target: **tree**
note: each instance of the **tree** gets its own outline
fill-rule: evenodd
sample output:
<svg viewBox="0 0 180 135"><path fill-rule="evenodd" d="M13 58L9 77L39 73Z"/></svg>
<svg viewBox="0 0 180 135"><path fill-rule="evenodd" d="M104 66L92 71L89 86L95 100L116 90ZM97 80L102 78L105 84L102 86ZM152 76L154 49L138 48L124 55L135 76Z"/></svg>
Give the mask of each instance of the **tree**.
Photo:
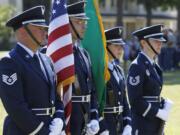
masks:
<svg viewBox="0 0 180 135"><path fill-rule="evenodd" d="M147 21L146 26L147 26L151 25L152 17L152 9L156 9L158 7L162 6L164 2L165 1L167 0L134 0L132 1L137 1L138 4L143 4L145 8L146 12L146 19Z"/></svg>
<svg viewBox="0 0 180 135"><path fill-rule="evenodd" d="M0 50L7 50L11 48L9 41L9 40L11 36L11 29L7 28L5 25L9 18L11 18L12 15L14 11L14 8L11 6L0 6L0 14L1 12L0 21Z"/></svg>
<svg viewBox="0 0 180 135"><path fill-rule="evenodd" d="M116 3L117 7L117 25L119 26L123 26L123 7L124 3L123 5L124 1L125 0L117 0L117 5Z"/></svg>
<svg viewBox="0 0 180 135"><path fill-rule="evenodd" d="M116 24L119 26L123 26L123 8L124 0L116 0L117 9L116 7L117 11ZM99 0L99 3L105 2L105 0Z"/></svg>
<svg viewBox="0 0 180 135"><path fill-rule="evenodd" d="M180 35L180 0L164 0L165 2L164 1L163 6L166 10L168 7L175 8L177 9L177 30Z"/></svg>

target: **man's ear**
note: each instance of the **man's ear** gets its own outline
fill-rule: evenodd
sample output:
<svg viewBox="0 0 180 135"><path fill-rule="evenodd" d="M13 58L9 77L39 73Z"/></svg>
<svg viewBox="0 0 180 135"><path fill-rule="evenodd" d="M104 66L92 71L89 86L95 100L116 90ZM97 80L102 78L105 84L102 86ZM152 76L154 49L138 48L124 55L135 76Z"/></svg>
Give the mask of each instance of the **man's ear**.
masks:
<svg viewBox="0 0 180 135"><path fill-rule="evenodd" d="M147 45L147 41L142 39L141 41L140 39L140 44L141 48L144 48L145 45Z"/></svg>
<svg viewBox="0 0 180 135"><path fill-rule="evenodd" d="M146 41L144 40L140 40L141 45L147 44L146 43Z"/></svg>

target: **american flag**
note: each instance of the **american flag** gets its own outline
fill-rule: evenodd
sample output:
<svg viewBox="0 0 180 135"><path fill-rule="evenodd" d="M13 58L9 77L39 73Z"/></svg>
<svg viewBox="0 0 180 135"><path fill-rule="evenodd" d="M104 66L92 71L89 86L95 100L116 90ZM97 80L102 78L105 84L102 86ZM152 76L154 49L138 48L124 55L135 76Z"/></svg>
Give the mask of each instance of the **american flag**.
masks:
<svg viewBox="0 0 180 135"><path fill-rule="evenodd" d="M51 20L49 25L48 36L48 40L47 55L50 56L53 62L56 74L57 74L58 90L58 94L63 93L63 101L65 109L66 127L66 131L69 132L69 120L71 115L71 111L72 103L71 105L72 88L72 84L74 80L74 59L73 52L72 39L69 26L69 17L68 19L66 0L54 0L53 2ZM63 91L62 93L62 89L63 87Z"/></svg>

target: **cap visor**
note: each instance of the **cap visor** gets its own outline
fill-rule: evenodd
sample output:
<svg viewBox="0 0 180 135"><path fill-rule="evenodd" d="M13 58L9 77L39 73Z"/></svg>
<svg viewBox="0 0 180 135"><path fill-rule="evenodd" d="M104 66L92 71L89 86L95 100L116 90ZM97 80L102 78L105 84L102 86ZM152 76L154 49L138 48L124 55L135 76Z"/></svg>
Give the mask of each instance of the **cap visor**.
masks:
<svg viewBox="0 0 180 135"><path fill-rule="evenodd" d="M127 44L124 42L115 42L109 41L111 42L106 42L114 45L118 45L123 46Z"/></svg>
<svg viewBox="0 0 180 135"><path fill-rule="evenodd" d="M71 17L84 20L89 20L90 18L86 16L71 16Z"/></svg>
<svg viewBox="0 0 180 135"><path fill-rule="evenodd" d="M39 23L29 23L32 25L42 27L48 28L49 26L45 23L41 23L37 22Z"/></svg>
<svg viewBox="0 0 180 135"><path fill-rule="evenodd" d="M167 40L163 37L159 37L161 38L150 38L148 39L156 40L162 42L166 42Z"/></svg>

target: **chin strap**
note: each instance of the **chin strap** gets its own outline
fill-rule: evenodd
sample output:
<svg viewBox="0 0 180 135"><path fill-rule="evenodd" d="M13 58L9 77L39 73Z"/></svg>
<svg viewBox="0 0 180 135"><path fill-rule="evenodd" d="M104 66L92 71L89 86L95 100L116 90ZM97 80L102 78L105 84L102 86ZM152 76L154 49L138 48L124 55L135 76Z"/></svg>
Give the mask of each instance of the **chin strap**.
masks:
<svg viewBox="0 0 180 135"><path fill-rule="evenodd" d="M107 47L107 50L113 58L113 59L117 59L114 55L107 46L106 49Z"/></svg>
<svg viewBox="0 0 180 135"><path fill-rule="evenodd" d="M148 39L146 41L149 46L156 55L158 55L157 51L153 48Z"/></svg>
<svg viewBox="0 0 180 135"><path fill-rule="evenodd" d="M76 36L79 40L83 40L83 38L81 38L79 34L73 24L71 20L69 20L73 30Z"/></svg>
<svg viewBox="0 0 180 135"><path fill-rule="evenodd" d="M29 30L28 25L24 25L24 27L26 31L34 42L39 46L41 46L41 44L35 37L32 33L30 29Z"/></svg>

